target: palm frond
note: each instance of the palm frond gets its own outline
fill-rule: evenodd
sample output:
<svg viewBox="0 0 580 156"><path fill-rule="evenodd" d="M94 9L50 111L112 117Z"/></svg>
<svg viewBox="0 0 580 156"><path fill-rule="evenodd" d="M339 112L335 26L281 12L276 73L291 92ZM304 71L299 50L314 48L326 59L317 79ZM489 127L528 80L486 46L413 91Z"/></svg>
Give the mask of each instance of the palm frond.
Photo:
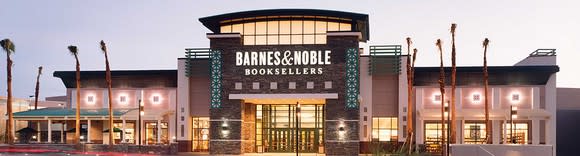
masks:
<svg viewBox="0 0 580 156"><path fill-rule="evenodd" d="M0 41L0 45L5 52L9 54L15 53L15 46L14 44L10 39L6 38L6 39Z"/></svg>
<svg viewBox="0 0 580 156"><path fill-rule="evenodd" d="M442 52L442 44L443 44L441 39L437 39L436 43L436 47L437 46L439 51Z"/></svg>
<svg viewBox="0 0 580 156"><path fill-rule="evenodd" d="M38 69L38 75L41 75L42 73L42 71L43 67L41 66L39 66Z"/></svg>
<svg viewBox="0 0 580 156"><path fill-rule="evenodd" d="M107 49L105 42L102 40L100 42L100 47L103 53L106 53Z"/></svg>
<svg viewBox="0 0 580 156"><path fill-rule="evenodd" d="M485 38L483 42L483 47L487 47L489 43L489 42L488 38Z"/></svg>
<svg viewBox="0 0 580 156"><path fill-rule="evenodd" d="M455 32L457 25L456 23L452 23L450 31L451 33L455 33Z"/></svg>
<svg viewBox="0 0 580 156"><path fill-rule="evenodd" d="M68 49L71 55L77 55L78 54L78 50L77 46L70 45L69 47L68 45Z"/></svg>
<svg viewBox="0 0 580 156"><path fill-rule="evenodd" d="M411 38L409 37L407 37L406 40L408 48L409 48L412 43ZM408 55L410 55L410 49L408 49Z"/></svg>

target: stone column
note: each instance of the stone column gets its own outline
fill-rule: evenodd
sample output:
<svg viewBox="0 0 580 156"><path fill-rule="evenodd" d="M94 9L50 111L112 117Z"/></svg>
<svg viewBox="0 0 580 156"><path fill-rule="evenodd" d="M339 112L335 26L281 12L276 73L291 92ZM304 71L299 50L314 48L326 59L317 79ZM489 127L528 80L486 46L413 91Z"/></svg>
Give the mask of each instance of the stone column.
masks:
<svg viewBox="0 0 580 156"><path fill-rule="evenodd" d="M160 144L161 142L161 120L158 119L157 122L157 128L156 126L157 130L157 143Z"/></svg>
<svg viewBox="0 0 580 156"><path fill-rule="evenodd" d="M40 143L41 141L41 124L40 126L41 122L40 120L38 121L37 122L37 142Z"/></svg>
<svg viewBox="0 0 580 156"><path fill-rule="evenodd" d="M66 128L66 124L64 123L62 123L61 126L61 143L65 143L64 133Z"/></svg>
<svg viewBox="0 0 580 156"><path fill-rule="evenodd" d="M532 121L532 125L531 123L532 129L532 144L537 145L540 143L540 120L536 118L533 118Z"/></svg>
<svg viewBox="0 0 580 156"><path fill-rule="evenodd" d="M52 137L51 139L52 133L52 129L51 124L52 126L52 120L50 119L48 119L48 127L47 125L48 129L48 137L47 142L50 143L52 142Z"/></svg>
<svg viewBox="0 0 580 156"><path fill-rule="evenodd" d="M121 143L125 143L126 137L125 138L126 133L125 129L126 131L126 125L125 127L126 123L126 121L124 118L122 121L122 130L121 139L122 137Z"/></svg>
<svg viewBox="0 0 580 156"><path fill-rule="evenodd" d="M87 141L85 141L90 143L91 141L91 120L87 120Z"/></svg>
<svg viewBox="0 0 580 156"><path fill-rule="evenodd" d="M503 135L500 135L501 129L500 131L501 125L501 124L499 120L492 120L492 131L493 135L492 136L492 140L493 144L499 144L501 139L501 136ZM505 134L505 133L503 134L504 136Z"/></svg>

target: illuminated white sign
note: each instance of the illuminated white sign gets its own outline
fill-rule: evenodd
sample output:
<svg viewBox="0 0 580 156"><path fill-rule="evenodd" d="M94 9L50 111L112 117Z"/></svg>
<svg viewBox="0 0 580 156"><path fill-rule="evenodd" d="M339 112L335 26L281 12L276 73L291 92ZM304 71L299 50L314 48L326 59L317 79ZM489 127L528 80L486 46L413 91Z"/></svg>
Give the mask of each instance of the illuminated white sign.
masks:
<svg viewBox="0 0 580 156"><path fill-rule="evenodd" d="M236 52L236 66L247 66L248 68L244 69L244 75L306 75L323 74L323 68L319 67L279 67L282 66L311 66L330 65L331 63L330 50L315 50L293 51L287 50L285 51L264 51Z"/></svg>

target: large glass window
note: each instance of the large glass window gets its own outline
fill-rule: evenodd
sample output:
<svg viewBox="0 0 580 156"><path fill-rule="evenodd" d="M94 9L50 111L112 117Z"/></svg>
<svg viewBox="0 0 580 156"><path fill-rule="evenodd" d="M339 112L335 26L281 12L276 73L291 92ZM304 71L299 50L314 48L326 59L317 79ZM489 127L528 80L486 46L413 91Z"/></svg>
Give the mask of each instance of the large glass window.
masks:
<svg viewBox="0 0 580 156"><path fill-rule="evenodd" d="M145 140L147 144L156 144L158 143L167 144L169 143L168 136L168 126L167 122L162 122L160 123L162 124L158 125L156 121L146 121L145 124ZM158 126L161 126L159 129L162 131L160 131L158 130ZM158 142L158 135L160 139Z"/></svg>
<svg viewBox="0 0 580 156"><path fill-rule="evenodd" d="M135 123L131 122L126 122L125 125L125 129L123 133L123 126L122 122L115 122L114 124L115 134L114 132L115 136L114 136L117 143L117 140L120 140L121 142L130 143L135 143ZM123 136L121 135L125 135L125 141L121 140ZM121 130L121 132L116 132L119 130Z"/></svg>
<svg viewBox="0 0 580 156"><path fill-rule="evenodd" d="M505 134L505 138L504 142L510 143L523 144L527 144L528 142L528 123L514 123L510 125L509 123L505 123L507 124L503 124L505 130L506 136ZM513 127L513 131L512 130ZM513 136L512 133L513 132Z"/></svg>
<svg viewBox="0 0 580 156"><path fill-rule="evenodd" d="M398 121L396 117L373 117L372 122L373 120L372 127L372 138L373 140L384 141L397 141L398 135L397 130L398 132Z"/></svg>
<svg viewBox="0 0 580 156"><path fill-rule="evenodd" d="M222 24L220 31L222 33L239 33L243 36L243 45L273 45L296 44L326 44L326 33L329 31L352 31L352 26L348 19L320 17L312 18L304 18L301 16L290 16L288 17L272 17L272 19L261 19L266 21L258 21L257 19L250 22L231 24ZM232 23L232 21L224 21L225 23L229 22Z"/></svg>
<svg viewBox="0 0 580 156"><path fill-rule="evenodd" d="M427 151L432 153L435 152L439 152L441 149L442 138L443 134L442 131L443 127L441 123L425 123L425 141L426 149ZM445 129L447 129L447 124L445 124Z"/></svg>
<svg viewBox="0 0 580 156"><path fill-rule="evenodd" d="M486 136L486 127L485 123L465 123L464 126L464 140L465 144L485 144Z"/></svg>
<svg viewBox="0 0 580 156"><path fill-rule="evenodd" d="M209 150L209 132L210 134L209 127L209 117L194 117L193 119L192 117L193 124L192 128L193 148L193 152L208 152Z"/></svg>

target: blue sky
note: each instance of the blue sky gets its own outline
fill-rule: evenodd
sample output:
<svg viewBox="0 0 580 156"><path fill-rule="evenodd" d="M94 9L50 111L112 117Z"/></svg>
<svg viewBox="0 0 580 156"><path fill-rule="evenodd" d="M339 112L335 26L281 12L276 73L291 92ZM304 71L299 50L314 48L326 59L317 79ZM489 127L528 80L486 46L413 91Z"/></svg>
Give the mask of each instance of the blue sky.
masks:
<svg viewBox="0 0 580 156"><path fill-rule="evenodd" d="M417 66L436 66L439 62L434 41L439 38L443 39L446 49L445 64L449 65L450 24L454 22L458 24L457 34L458 66L474 66L482 64L482 53L481 42L486 36L491 40L488 59L490 65L497 66L515 64L537 48L556 48L558 53L558 62L562 70L558 74L558 87L580 87L578 68L580 55L580 9L575 8L580 2L574 1L556 1L516 0L512 1L492 0L483 1L439 0L424 1L414 0L368 1L347 1L343 0L323 1L298 0L282 1L243 1L246 3L234 3L239 1L213 0L209 1L159 0L109 0L89 1L67 0L0 0L0 39L9 38L16 44L16 53L12 56L14 61L13 76L14 97L24 98L34 94L34 87L36 70L39 65L44 66L44 74L41 78L41 97L61 95L65 95L65 89L60 79L52 77L53 72L59 70L74 70L74 58L68 54L66 47L70 45L78 45L82 70L104 70L104 57L98 47L98 41L105 40L109 45L111 66L113 70L130 69L176 69L178 57L183 57L185 47L209 47L209 41L204 35L210 31L199 22L197 18L225 13L250 10L286 8L308 8L346 11L369 14L370 20L370 40L366 45L389 44L403 44L406 37L412 37L419 52ZM0 96L6 96L6 55L2 52L0 60Z"/></svg>

